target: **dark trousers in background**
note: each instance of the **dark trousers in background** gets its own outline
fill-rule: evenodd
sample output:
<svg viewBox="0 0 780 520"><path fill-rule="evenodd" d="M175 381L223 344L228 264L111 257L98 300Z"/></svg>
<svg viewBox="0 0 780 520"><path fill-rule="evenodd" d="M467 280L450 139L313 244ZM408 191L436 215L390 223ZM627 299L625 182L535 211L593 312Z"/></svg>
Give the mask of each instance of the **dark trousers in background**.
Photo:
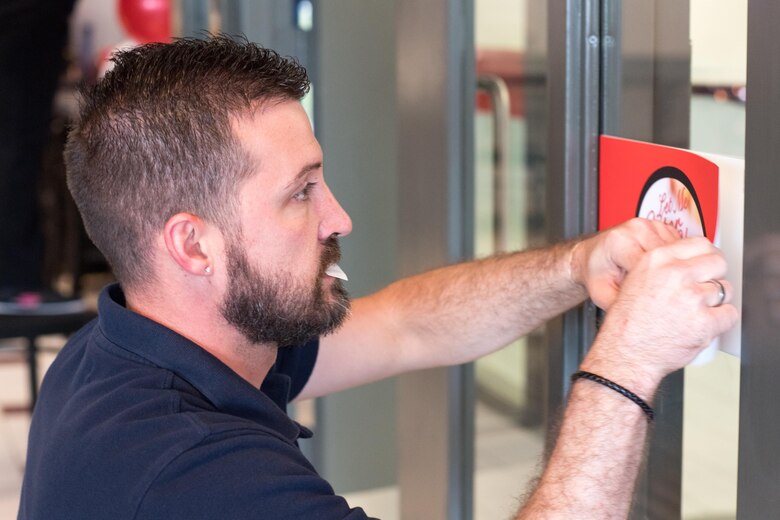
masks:
<svg viewBox="0 0 780 520"><path fill-rule="evenodd" d="M44 288L42 259L43 253L38 204L38 181L42 166L42 155L47 142L54 94L65 63L64 54L68 30L68 18L76 0L1 0L0 5L0 289L38 290Z"/></svg>

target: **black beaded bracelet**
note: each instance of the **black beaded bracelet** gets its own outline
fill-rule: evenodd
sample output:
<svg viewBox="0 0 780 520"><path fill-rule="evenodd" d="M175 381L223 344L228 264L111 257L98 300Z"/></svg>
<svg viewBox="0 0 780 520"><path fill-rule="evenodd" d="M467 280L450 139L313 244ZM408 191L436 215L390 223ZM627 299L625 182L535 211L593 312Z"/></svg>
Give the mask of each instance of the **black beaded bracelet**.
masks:
<svg viewBox="0 0 780 520"><path fill-rule="evenodd" d="M654 410L640 397L629 390L610 380L587 371L580 371L575 373L571 377L571 381L573 382L579 379L586 379L603 385L617 392L637 404L647 416L648 422L652 422L654 420L655 414Z"/></svg>

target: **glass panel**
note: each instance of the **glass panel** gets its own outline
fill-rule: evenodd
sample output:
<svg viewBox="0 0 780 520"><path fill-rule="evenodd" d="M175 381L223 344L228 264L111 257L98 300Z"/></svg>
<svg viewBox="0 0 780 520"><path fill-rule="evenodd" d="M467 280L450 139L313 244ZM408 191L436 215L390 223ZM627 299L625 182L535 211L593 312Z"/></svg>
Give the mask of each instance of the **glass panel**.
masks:
<svg viewBox="0 0 780 520"><path fill-rule="evenodd" d="M685 369L682 495L682 518L691 520L736 518L740 359L733 356L719 352L715 360L703 366L692 366ZM743 158L745 141L745 96L747 45L747 0L691 0L690 30L692 46L691 83L693 88L691 103L690 147L693 150ZM736 194L721 193L722 197Z"/></svg>
<svg viewBox="0 0 780 520"><path fill-rule="evenodd" d="M543 183L543 167L528 160L544 151L544 139L529 140L529 124L538 126L545 109L544 87L532 81L529 63L529 41L544 41L544 34L529 34L529 30L544 31L543 19L544 3L512 0L475 0L475 33L478 85L475 124L475 253L482 257L501 251L513 251L543 242ZM476 410L475 497L475 519L507 518L518 509L517 497L523 493L528 482L536 475L543 447L542 414L543 377L541 333L536 333L476 362L477 403ZM506 149L496 148L498 142L505 142Z"/></svg>

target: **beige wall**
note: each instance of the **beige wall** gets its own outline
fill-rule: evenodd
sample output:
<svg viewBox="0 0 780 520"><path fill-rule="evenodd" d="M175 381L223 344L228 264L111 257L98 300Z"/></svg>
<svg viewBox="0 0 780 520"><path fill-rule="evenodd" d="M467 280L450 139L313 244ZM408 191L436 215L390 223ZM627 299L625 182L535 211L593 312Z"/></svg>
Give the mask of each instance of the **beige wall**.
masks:
<svg viewBox="0 0 780 520"><path fill-rule="evenodd" d="M693 84L727 85L745 84L746 79L747 41L747 0L691 0L692 78Z"/></svg>
<svg viewBox="0 0 780 520"><path fill-rule="evenodd" d="M691 5L692 75L693 84L745 84L747 42L747 0L690 0ZM477 48L524 49L526 45L526 22L527 0L475 0L475 13L476 19L475 36Z"/></svg>
<svg viewBox="0 0 780 520"><path fill-rule="evenodd" d="M477 49L487 48L494 49L524 49L526 45L526 0L475 0L475 40Z"/></svg>

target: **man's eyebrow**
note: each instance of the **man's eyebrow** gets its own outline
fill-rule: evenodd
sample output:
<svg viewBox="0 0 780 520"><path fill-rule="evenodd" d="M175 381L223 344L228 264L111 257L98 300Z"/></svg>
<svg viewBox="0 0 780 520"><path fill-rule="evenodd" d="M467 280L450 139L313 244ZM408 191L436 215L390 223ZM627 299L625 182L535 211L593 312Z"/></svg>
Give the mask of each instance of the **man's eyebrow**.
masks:
<svg viewBox="0 0 780 520"><path fill-rule="evenodd" d="M303 177L307 175L311 172L322 168L322 161L317 161L319 162L312 163L305 166L302 169L288 185L288 187L291 187L299 181Z"/></svg>

